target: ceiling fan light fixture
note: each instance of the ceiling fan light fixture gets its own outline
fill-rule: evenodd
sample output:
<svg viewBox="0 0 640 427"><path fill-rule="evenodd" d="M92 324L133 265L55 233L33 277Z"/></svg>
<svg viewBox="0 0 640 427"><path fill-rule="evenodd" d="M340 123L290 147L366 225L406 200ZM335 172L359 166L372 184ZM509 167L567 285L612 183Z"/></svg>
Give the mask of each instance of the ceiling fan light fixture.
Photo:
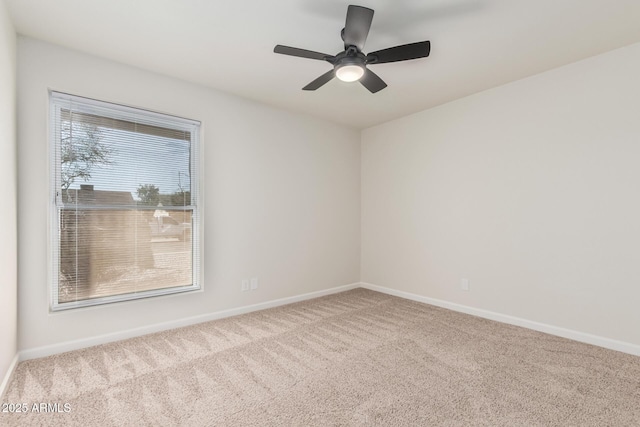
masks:
<svg viewBox="0 0 640 427"><path fill-rule="evenodd" d="M348 64L336 67L335 73L336 77L340 80L346 82L354 82L360 79L364 74L365 70L362 65Z"/></svg>

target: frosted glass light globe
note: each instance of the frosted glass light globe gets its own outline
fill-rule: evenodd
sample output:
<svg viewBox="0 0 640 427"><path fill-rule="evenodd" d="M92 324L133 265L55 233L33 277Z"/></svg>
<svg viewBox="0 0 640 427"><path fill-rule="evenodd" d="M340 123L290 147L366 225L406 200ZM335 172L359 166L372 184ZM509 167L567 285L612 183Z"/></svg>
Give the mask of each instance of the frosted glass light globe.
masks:
<svg viewBox="0 0 640 427"><path fill-rule="evenodd" d="M359 80L363 76L365 71L363 67L358 65L345 65L340 67L336 71L336 77L342 81L347 82L353 82Z"/></svg>

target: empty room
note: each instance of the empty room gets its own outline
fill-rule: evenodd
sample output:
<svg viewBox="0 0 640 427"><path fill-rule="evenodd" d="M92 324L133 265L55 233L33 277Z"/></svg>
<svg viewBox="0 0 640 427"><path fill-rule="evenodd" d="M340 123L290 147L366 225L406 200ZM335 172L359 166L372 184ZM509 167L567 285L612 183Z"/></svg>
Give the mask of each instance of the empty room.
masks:
<svg viewBox="0 0 640 427"><path fill-rule="evenodd" d="M0 426L639 426L640 419L640 3L636 0L398 0L327 1L79 0L0 0L0 247Z"/></svg>

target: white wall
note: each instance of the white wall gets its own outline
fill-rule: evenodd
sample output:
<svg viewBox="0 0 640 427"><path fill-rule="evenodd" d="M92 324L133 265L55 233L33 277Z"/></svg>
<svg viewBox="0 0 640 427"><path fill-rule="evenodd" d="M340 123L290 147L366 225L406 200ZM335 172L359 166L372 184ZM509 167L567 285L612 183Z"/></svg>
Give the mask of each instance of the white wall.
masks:
<svg viewBox="0 0 640 427"><path fill-rule="evenodd" d="M358 131L305 116L283 111L198 86L22 37L18 41L18 89L19 257L19 348L23 350L132 329L354 283L359 281L360 163L360 136ZM204 153L204 292L163 297L50 314L48 307L48 182L47 137L48 89L169 113L202 121ZM252 292L240 292L241 278L260 277L260 289Z"/></svg>
<svg viewBox="0 0 640 427"><path fill-rule="evenodd" d="M97 336L363 281L377 285L640 345L640 310L636 309L640 296L640 200L638 196L640 136L640 44L633 45L366 130L362 132L265 106L209 89L26 38L18 38L18 185L20 298L19 303L19 348L24 350ZM48 309L48 184L47 137L48 89L152 109L203 121L205 221L204 292L157 298L52 314ZM15 353L15 268L15 237L7 226L2 241L2 316L14 317L13 327L3 319L0 368L7 367ZM2 140L0 161L3 180L15 183L13 109L10 98L1 97ZM261 280L258 292L240 293L240 279L255 276ZM13 33L8 29L0 44L1 55L14 56ZM11 60L0 71L0 84L13 90ZM7 223L15 222L15 210L9 202L0 212ZM470 278L471 292L459 291L459 279Z"/></svg>
<svg viewBox="0 0 640 427"><path fill-rule="evenodd" d="M362 131L362 248L361 280L372 284L634 344L640 344L640 77L640 44L636 44ZM460 278L470 279L470 292L460 291Z"/></svg>
<svg viewBox="0 0 640 427"><path fill-rule="evenodd" d="M0 0L0 182L2 182L2 203L0 203L0 384L8 372L17 352L17 248L16 231L17 227L16 136L16 38L13 26L3 0Z"/></svg>

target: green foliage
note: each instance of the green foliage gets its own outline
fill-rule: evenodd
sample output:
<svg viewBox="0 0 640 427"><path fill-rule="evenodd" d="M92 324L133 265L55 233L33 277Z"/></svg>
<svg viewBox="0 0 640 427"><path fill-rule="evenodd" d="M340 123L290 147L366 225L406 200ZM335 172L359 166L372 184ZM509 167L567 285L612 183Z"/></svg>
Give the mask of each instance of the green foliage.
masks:
<svg viewBox="0 0 640 427"><path fill-rule="evenodd" d="M152 206L157 206L160 201L160 197L159 188L153 184L144 184L139 186L137 190L138 197L142 204Z"/></svg>
<svg viewBox="0 0 640 427"><path fill-rule="evenodd" d="M113 163L111 157L114 151L110 146L102 142L102 132L96 125L80 122L69 122L67 121L62 123L61 134L61 185L63 190L67 190L76 179L83 179L86 183L91 177L91 172L94 167L100 167L107 166Z"/></svg>
<svg viewBox="0 0 640 427"><path fill-rule="evenodd" d="M169 195L170 200L170 204L173 206L186 206L190 205L191 201L190 200L190 191L179 191Z"/></svg>
<svg viewBox="0 0 640 427"><path fill-rule="evenodd" d="M158 206L160 203L164 206L189 206L191 202L190 191L179 191L169 194L161 194L159 187L153 184L146 184L138 186L137 192L140 203L149 206Z"/></svg>

